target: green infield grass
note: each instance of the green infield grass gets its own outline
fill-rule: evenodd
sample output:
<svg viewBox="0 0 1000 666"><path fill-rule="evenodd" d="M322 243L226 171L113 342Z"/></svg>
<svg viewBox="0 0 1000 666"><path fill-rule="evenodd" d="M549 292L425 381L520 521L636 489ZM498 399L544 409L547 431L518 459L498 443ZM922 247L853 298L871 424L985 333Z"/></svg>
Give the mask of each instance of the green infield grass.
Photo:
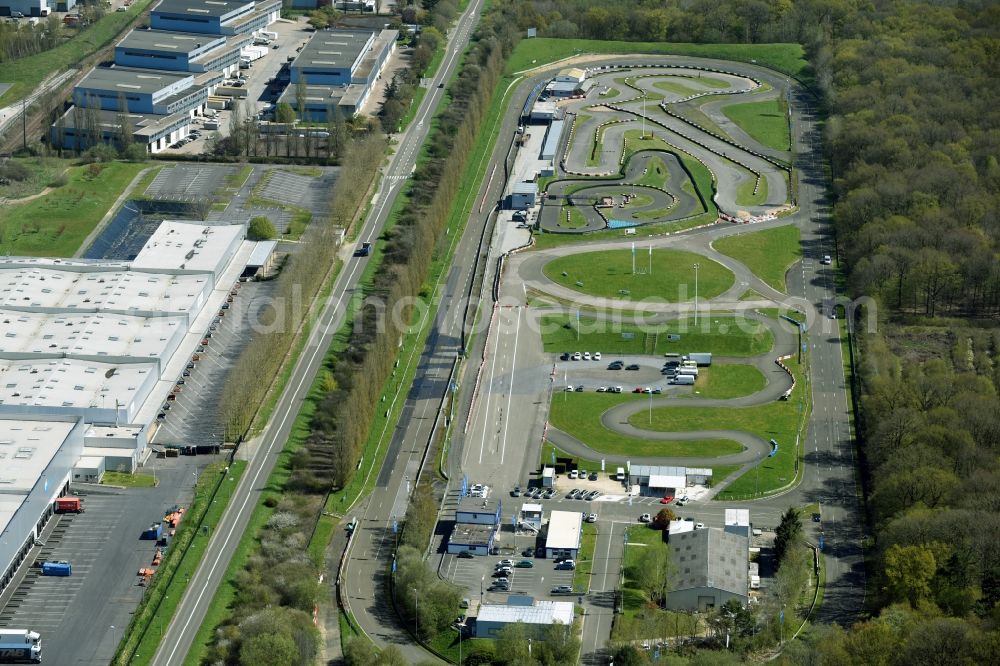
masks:
<svg viewBox="0 0 1000 666"><path fill-rule="evenodd" d="M700 255L680 250L654 249L650 255L648 248L637 244L634 255L630 249L580 253L557 258L547 263L543 270L547 278L563 286L588 295L627 300L649 299L664 302L691 302L695 296L695 273L694 264L698 265L698 297L703 300L714 298L727 290L734 284L735 276L724 266Z"/></svg>
<svg viewBox="0 0 1000 666"><path fill-rule="evenodd" d="M699 398L728 399L750 395L763 389L766 385L766 379L759 369L752 365L734 364L717 364L710 367L701 368L695 384L695 393Z"/></svg>
<svg viewBox="0 0 1000 666"><path fill-rule="evenodd" d="M632 455L639 457L711 457L735 454L744 450L741 444L728 440L705 440L679 441L642 439L619 434L606 428L601 421L601 415L610 408L625 402L650 399L646 395L627 393L620 394L585 392L557 392L552 399L549 424L578 439L599 454ZM623 372L622 383L626 391L631 391L632 385L625 385L626 378ZM647 411L641 411L640 416L647 419ZM654 407L654 425L657 411Z"/></svg>
<svg viewBox="0 0 1000 666"><path fill-rule="evenodd" d="M760 177L760 183L755 194L754 187L756 180L755 175L747 171L748 178L741 182L737 189L735 199L736 205L753 206L758 206L766 203L768 196L768 181L766 177Z"/></svg>
<svg viewBox="0 0 1000 666"><path fill-rule="evenodd" d="M778 99L765 101L721 106L722 112L732 121L758 142L762 145L777 150L786 151L790 149L790 131L787 117Z"/></svg>
<svg viewBox="0 0 1000 666"><path fill-rule="evenodd" d="M585 316L555 314L543 316L541 320L542 335L545 352L552 353L580 350L600 351L604 354L650 354L708 352L721 356L745 357L758 355L770 351L773 345L773 334L764 324L753 319L728 315L702 317L696 322L691 318L656 324L626 323ZM671 339L672 334L680 339Z"/></svg>
<svg viewBox="0 0 1000 666"><path fill-rule="evenodd" d="M786 289L785 276L789 268L802 257L801 241L799 229L793 225L786 225L727 237L713 241L713 246L716 250L745 264L753 273L770 286L783 293Z"/></svg>

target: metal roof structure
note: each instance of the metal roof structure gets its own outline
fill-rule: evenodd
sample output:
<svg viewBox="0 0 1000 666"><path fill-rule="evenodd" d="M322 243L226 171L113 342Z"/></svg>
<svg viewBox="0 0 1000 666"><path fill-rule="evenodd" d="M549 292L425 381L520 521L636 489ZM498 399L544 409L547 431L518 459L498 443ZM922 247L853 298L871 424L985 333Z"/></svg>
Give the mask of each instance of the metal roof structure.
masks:
<svg viewBox="0 0 1000 666"><path fill-rule="evenodd" d="M223 17L233 12L255 4L253 0L163 0L151 10L155 13L182 14L191 14L200 16Z"/></svg>
<svg viewBox="0 0 1000 666"><path fill-rule="evenodd" d="M241 224L209 224L167 220L160 225L131 263L132 270L179 270L217 274L223 270L246 235L246 226Z"/></svg>
<svg viewBox="0 0 1000 666"><path fill-rule="evenodd" d="M749 576L748 560L749 542L746 537L726 532L716 528L705 528L670 535L669 546L673 551L673 561L677 570L673 587L677 591L694 588L713 588L744 596L748 594Z"/></svg>
<svg viewBox="0 0 1000 666"><path fill-rule="evenodd" d="M511 604L485 604L480 606L476 622L514 623L521 622L534 625L549 625L558 623L568 625L572 624L574 617L574 606L573 602L537 600L533 605Z"/></svg>
<svg viewBox="0 0 1000 666"><path fill-rule="evenodd" d="M355 66L376 34L375 30L338 30L318 31L297 56L290 67L295 68L308 68L313 70L326 68L333 69L349 69Z"/></svg>
<svg viewBox="0 0 1000 666"><path fill-rule="evenodd" d="M187 79L192 79L192 74L183 72L175 73L161 70L121 67L94 67L76 87L82 89L95 89L121 92L122 94L135 93L154 94L169 86Z"/></svg>
<svg viewBox="0 0 1000 666"><path fill-rule="evenodd" d="M579 512L551 511L545 547L549 549L576 549L580 547L583 515Z"/></svg>
<svg viewBox="0 0 1000 666"><path fill-rule="evenodd" d="M147 50L189 54L204 47L216 48L225 44L227 40L225 36L200 33L191 33L160 30L131 30L117 45L117 47Z"/></svg>

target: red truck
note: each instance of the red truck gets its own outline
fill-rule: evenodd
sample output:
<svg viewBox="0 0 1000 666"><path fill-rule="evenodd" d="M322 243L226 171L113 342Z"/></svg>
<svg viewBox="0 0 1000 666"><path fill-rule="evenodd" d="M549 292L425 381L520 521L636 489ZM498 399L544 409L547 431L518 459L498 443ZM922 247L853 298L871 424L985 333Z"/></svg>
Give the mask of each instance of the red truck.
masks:
<svg viewBox="0 0 1000 666"><path fill-rule="evenodd" d="M82 500L78 497L61 497L56 499L55 513L82 513L84 510Z"/></svg>

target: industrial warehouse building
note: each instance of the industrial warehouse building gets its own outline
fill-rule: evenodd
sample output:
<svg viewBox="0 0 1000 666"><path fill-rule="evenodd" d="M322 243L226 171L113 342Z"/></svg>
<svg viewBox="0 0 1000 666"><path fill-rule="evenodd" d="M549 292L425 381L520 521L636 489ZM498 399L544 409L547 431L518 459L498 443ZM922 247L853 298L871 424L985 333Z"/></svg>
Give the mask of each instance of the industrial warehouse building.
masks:
<svg viewBox="0 0 1000 666"><path fill-rule="evenodd" d="M480 638L496 638L503 629L510 624L523 623L529 636L539 636L545 628L554 624L572 625L574 618L574 606L573 602L536 600L529 596L509 595L507 604L485 604L480 606L475 622L475 637Z"/></svg>
<svg viewBox="0 0 1000 666"><path fill-rule="evenodd" d="M269 0L258 2L251 0L163 0L151 10L150 23L153 30L162 30L227 36L253 33L265 28L280 17L281 0Z"/></svg>
<svg viewBox="0 0 1000 666"><path fill-rule="evenodd" d="M545 544L546 558L552 558L565 557L576 558L579 552L582 536L582 523L583 517L580 512L572 511L552 511L549 519Z"/></svg>
<svg viewBox="0 0 1000 666"><path fill-rule="evenodd" d="M705 611L720 607L731 599L735 599L744 606L749 600L749 541L746 537L715 528L704 528L691 531L670 534L669 543L676 572L673 588L666 601L666 607L674 610Z"/></svg>
<svg viewBox="0 0 1000 666"><path fill-rule="evenodd" d="M290 105L299 114L300 118L318 122L325 122L335 107L345 116L353 115L363 107L394 49L399 33L394 30L329 30L317 32L290 65L290 84L278 101ZM298 85L305 86L304 97L299 92Z"/></svg>
<svg viewBox="0 0 1000 666"><path fill-rule="evenodd" d="M252 35L222 36L154 30L132 30L115 46L115 63L120 66L183 72L197 72L218 71L226 77L238 69L241 47L251 44Z"/></svg>
<svg viewBox="0 0 1000 666"><path fill-rule="evenodd" d="M0 257L0 316L5 334L0 338L0 590L7 585L52 513L53 502L74 482L98 481L105 470L133 471L149 454L148 441L157 426L157 416L219 307L225 302L257 244L245 240L246 224L215 224L169 221L161 223L132 262L28 257Z"/></svg>
<svg viewBox="0 0 1000 666"><path fill-rule="evenodd" d="M261 31L280 17L281 0L163 0L150 11L151 30L132 30L115 46L113 67L94 67L74 89L71 106L50 128L50 144L70 150L82 151L101 142L121 147L131 142L143 146L152 154L161 151L188 135L193 117L206 113L209 97L226 77L238 69L242 50L252 42L254 33Z"/></svg>

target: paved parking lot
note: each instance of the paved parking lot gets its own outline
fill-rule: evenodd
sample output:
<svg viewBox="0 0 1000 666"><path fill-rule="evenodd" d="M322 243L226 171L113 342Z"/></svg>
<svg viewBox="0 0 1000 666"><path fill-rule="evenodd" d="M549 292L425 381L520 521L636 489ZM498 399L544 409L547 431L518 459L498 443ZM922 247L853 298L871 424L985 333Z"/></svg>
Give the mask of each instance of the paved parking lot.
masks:
<svg viewBox="0 0 1000 666"><path fill-rule="evenodd" d="M165 510L174 504L189 504L196 474L217 456L184 457L150 461L147 471L153 468L160 482L156 488L133 488L118 490L112 488L81 486L75 490L84 498L85 513L55 516L55 524L35 559L69 561L73 568L72 577L42 577L39 569L31 569L14 592L11 602L0 612L0 625L30 628L42 634L45 662L51 664L71 664L75 666L106 666L119 639L145 589L138 585L137 569L150 565L155 547L152 542L139 540L142 529L163 517Z"/></svg>
<svg viewBox="0 0 1000 666"><path fill-rule="evenodd" d="M274 169L262 192L263 198L309 209L315 211L324 211L328 207L334 172L328 172L317 178L302 175L281 169Z"/></svg>
<svg viewBox="0 0 1000 666"><path fill-rule="evenodd" d="M174 201L197 202L211 200L213 193L224 186L226 176L237 172L236 166L210 165L196 165L178 164L161 169L147 189L145 195L149 198Z"/></svg>
<svg viewBox="0 0 1000 666"><path fill-rule="evenodd" d="M468 598L477 600L482 589L484 602L501 603L511 594L525 594L539 598L568 599L567 595L551 595L549 590L558 585L572 585L574 570L556 570L554 560L521 556L520 551L513 551L514 536L507 531L506 538L510 552L502 552L497 556L477 556L470 559L460 558L454 555L446 555L442 567L442 574L450 581L466 589ZM531 568L513 568L510 576L511 586L510 591L488 591L496 564L502 559L509 559L515 562L524 559L530 559L535 565ZM520 536L517 540L517 548L525 549L534 543L534 537Z"/></svg>
<svg viewBox="0 0 1000 666"><path fill-rule="evenodd" d="M257 328L262 309L269 305L276 282L243 282L230 307L218 321L210 339L194 368L189 369L181 391L170 405L154 438L156 444L199 445L218 445L223 441L224 426L218 408L221 390L230 369Z"/></svg>

